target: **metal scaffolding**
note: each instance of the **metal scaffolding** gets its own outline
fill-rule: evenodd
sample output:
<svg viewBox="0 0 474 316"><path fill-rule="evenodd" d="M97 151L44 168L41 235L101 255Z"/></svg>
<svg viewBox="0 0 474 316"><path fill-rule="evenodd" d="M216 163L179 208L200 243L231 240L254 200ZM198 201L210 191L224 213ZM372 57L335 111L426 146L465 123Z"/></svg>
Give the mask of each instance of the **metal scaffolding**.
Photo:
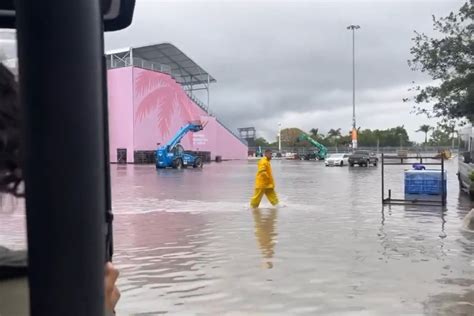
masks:
<svg viewBox="0 0 474 316"><path fill-rule="evenodd" d="M244 139L249 139L247 138L255 139L256 137L256 129L253 127L246 127L244 128L238 128L239 134L240 137Z"/></svg>
<svg viewBox="0 0 474 316"><path fill-rule="evenodd" d="M446 206L447 190L445 180L445 165L444 158L441 154L441 157L425 156L408 157L393 156L382 154L381 157L381 189L382 205L388 205L392 204L399 205L414 205L437 206ZM432 200L421 197L422 198L410 198L400 199L392 198L392 193L391 189L388 189L388 197L386 197L385 188L385 166L413 166L414 162L426 166L438 166L441 174L441 195L439 199Z"/></svg>

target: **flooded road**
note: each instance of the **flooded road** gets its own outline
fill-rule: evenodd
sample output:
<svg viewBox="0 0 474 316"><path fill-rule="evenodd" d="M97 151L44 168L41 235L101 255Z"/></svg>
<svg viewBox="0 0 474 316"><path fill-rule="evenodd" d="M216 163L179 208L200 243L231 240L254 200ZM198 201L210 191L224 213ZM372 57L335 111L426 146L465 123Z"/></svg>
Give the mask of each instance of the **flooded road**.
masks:
<svg viewBox="0 0 474 316"><path fill-rule="evenodd" d="M380 167L362 168L326 168L323 163L300 161L272 161L279 197L284 207L272 209L266 200L256 212L249 209L248 201L252 193L256 161L205 165L204 170L155 170L154 166L112 166L113 200L115 214L115 261L121 270L120 285L122 297L117 310L118 315L449 315L474 315L474 234L461 230L462 219L471 207L470 201L458 192L455 161L448 162L448 205L446 210L436 207L381 206ZM3 211L0 215L0 244L18 247L24 243L22 212ZM386 167L386 188L391 188L395 195L403 193L403 171L401 167Z"/></svg>

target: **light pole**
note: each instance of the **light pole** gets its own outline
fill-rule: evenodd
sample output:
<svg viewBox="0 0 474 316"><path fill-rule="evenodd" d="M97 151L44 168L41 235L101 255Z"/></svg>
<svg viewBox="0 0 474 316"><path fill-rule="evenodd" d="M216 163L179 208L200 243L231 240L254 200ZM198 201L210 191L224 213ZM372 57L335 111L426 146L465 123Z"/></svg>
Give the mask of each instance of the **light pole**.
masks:
<svg viewBox="0 0 474 316"><path fill-rule="evenodd" d="M278 123L278 128L279 126L278 133L278 145L279 153L281 153L281 123Z"/></svg>
<svg viewBox="0 0 474 316"><path fill-rule="evenodd" d="M352 120L353 125L352 132L352 145L353 149L357 149L357 129L356 124L355 103L355 30L360 29L360 25L351 25L347 27L348 30L352 30L352 55L353 85L353 116Z"/></svg>

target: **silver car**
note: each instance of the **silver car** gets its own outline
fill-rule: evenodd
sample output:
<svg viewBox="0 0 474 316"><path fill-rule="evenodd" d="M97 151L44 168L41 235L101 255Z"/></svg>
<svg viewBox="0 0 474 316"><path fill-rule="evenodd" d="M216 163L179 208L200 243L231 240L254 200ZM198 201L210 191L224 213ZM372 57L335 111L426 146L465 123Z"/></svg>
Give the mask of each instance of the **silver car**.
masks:
<svg viewBox="0 0 474 316"><path fill-rule="evenodd" d="M341 166L348 165L349 154L347 153L343 153L339 154L332 154L328 156L325 160L325 165L328 166Z"/></svg>

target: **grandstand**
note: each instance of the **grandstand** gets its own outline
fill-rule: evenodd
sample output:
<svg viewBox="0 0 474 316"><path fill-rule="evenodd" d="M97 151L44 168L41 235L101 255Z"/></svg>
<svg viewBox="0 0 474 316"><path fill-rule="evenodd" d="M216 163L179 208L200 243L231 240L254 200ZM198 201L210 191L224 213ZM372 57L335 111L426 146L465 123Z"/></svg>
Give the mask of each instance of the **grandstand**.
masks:
<svg viewBox="0 0 474 316"><path fill-rule="evenodd" d="M106 56L108 75L110 153L111 162L139 162L137 158L149 155L156 149L158 143L164 143L184 124L192 120L200 120L207 123L206 128L201 132L187 135L181 143L188 150L199 152L209 152L212 160L219 155L224 159L247 159L247 143L215 117L211 111L209 102L210 86L217 80L171 43L160 44L109 51ZM199 91L207 94L206 102L200 101L196 94Z"/></svg>

